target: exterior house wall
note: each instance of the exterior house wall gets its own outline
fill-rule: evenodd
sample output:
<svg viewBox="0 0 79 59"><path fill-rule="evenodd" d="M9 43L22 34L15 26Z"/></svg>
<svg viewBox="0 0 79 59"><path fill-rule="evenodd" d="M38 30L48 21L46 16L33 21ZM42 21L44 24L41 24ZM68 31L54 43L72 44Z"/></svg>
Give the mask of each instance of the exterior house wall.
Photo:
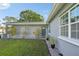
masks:
<svg viewBox="0 0 79 59"><path fill-rule="evenodd" d="M57 45L59 52L60 53L61 53L66 56L79 56L79 46L69 42L65 41L61 39L58 39L57 44L58 42L58 47ZM66 38L66 40L67 40L67 39Z"/></svg>
<svg viewBox="0 0 79 59"><path fill-rule="evenodd" d="M49 28L50 32L48 34L50 38L48 39L50 39L50 43L53 44L53 39L57 40L56 41L55 46L56 44L56 48L58 48L58 44L57 39L58 41L57 37L59 36L59 27L60 23L59 22L59 18L57 17L52 21L51 21L49 25L50 29Z"/></svg>
<svg viewBox="0 0 79 59"><path fill-rule="evenodd" d="M49 25L50 27L50 31L49 35L53 35L55 37L59 36L59 18L57 17L52 21L51 21Z"/></svg>
<svg viewBox="0 0 79 59"><path fill-rule="evenodd" d="M67 55L76 56L74 55L78 56L77 55L79 56L79 46L72 43L66 41L66 40L70 40L66 38L65 40L64 38L62 39L59 38L60 34L59 25L60 27L60 16L57 16L60 15L61 14L68 9L68 6L72 5L70 4L68 5L67 5L59 11L59 14L56 14L58 15L54 17L56 18L53 18L51 22L50 22L48 26L50 27L50 32L47 34L51 37L54 37L56 41L55 45L56 43L56 46L57 50L58 48L59 53L63 53L61 54L65 55L69 56ZM50 41L52 40L51 38ZM71 38L71 40L72 40L72 39ZM51 43L52 45L52 42Z"/></svg>
<svg viewBox="0 0 79 59"><path fill-rule="evenodd" d="M15 28L16 26L16 34L13 36L10 35L9 38L23 38L32 39L36 39L36 37L34 33L37 31L38 32L40 32L36 30L41 29L41 26L23 26L19 25L18 27L16 24Z"/></svg>

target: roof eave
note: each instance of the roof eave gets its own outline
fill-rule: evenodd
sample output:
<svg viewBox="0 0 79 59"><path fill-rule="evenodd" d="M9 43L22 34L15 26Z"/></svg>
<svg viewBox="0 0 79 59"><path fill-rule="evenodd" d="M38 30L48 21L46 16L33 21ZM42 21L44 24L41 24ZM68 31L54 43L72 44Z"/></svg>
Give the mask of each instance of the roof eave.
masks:
<svg viewBox="0 0 79 59"><path fill-rule="evenodd" d="M27 22L22 23L12 22L3 23L6 25L32 25L30 26L35 25L33 26L37 25L36 26L42 25L40 26L44 25L47 25L46 22L33 22L25 23Z"/></svg>
<svg viewBox="0 0 79 59"><path fill-rule="evenodd" d="M57 13L59 9L60 11L61 7L66 3L57 3L55 4L54 5L54 6L51 12L50 13L49 17L48 15L47 23L49 23L52 19L50 18L53 18Z"/></svg>

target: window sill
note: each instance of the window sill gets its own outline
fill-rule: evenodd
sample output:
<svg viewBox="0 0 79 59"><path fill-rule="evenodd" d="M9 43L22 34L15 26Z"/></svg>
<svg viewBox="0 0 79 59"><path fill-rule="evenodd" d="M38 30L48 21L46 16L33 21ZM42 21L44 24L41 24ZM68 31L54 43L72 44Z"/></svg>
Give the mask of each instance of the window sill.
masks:
<svg viewBox="0 0 79 59"><path fill-rule="evenodd" d="M72 44L78 46L79 46L79 40L75 39L70 39L66 37L61 36L57 37L62 40Z"/></svg>

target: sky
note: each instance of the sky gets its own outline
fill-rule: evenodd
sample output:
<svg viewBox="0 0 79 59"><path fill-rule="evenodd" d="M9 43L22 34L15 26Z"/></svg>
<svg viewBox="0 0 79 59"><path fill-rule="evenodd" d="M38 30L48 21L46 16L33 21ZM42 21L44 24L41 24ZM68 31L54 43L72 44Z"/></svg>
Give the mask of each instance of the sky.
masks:
<svg viewBox="0 0 79 59"><path fill-rule="evenodd" d="M44 21L46 21L51 10L52 6L52 4L50 3L0 3L0 23L4 22L3 21L2 19L6 16L12 16L18 18L19 18L19 15L21 11L30 9L36 12L44 17Z"/></svg>

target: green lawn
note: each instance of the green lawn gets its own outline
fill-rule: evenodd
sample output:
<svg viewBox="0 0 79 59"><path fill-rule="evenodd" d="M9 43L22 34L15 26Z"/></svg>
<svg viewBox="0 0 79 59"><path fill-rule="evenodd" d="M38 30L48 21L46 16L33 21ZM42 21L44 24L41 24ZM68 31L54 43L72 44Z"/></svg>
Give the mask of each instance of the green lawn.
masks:
<svg viewBox="0 0 79 59"><path fill-rule="evenodd" d="M28 40L20 39L22 40L18 39L15 40L11 39L13 40L10 39L8 40L0 40L0 56L30 56L28 55L33 56L37 56L35 55L40 56L44 56L49 55L49 54L46 44L44 40Z"/></svg>

